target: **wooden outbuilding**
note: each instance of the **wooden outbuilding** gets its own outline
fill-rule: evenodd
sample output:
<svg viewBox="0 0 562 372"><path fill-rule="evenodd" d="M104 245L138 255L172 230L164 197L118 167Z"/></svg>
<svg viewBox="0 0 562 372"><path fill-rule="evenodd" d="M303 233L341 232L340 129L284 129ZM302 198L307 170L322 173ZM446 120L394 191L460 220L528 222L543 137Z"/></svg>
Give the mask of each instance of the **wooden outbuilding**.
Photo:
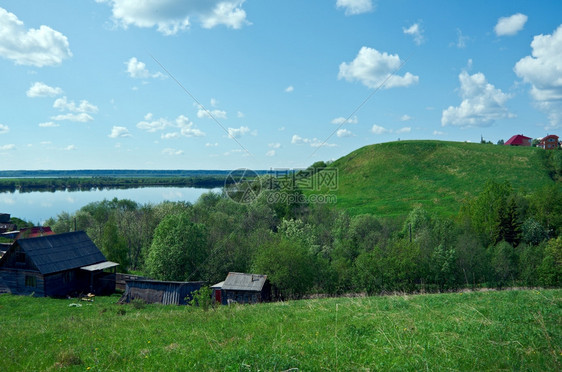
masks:
<svg viewBox="0 0 562 372"><path fill-rule="evenodd" d="M98 295L112 294L115 290L115 273L118 263L107 261L105 257L84 231L47 235L40 237L17 239L0 259L0 285L3 291L15 294L27 295L60 297L90 293Z"/></svg>
<svg viewBox="0 0 562 372"><path fill-rule="evenodd" d="M192 298L194 292L200 289L204 283L200 281L187 282L173 281L162 281L146 279L125 279L126 287L125 292L119 301L121 303L127 303L136 300L140 300L146 303L158 303L166 305L187 305Z"/></svg>
<svg viewBox="0 0 562 372"><path fill-rule="evenodd" d="M271 285L266 275L244 273L230 272L224 282L218 283L212 286L213 294L214 298L223 304L238 303L246 304L253 303L266 302L271 301Z"/></svg>

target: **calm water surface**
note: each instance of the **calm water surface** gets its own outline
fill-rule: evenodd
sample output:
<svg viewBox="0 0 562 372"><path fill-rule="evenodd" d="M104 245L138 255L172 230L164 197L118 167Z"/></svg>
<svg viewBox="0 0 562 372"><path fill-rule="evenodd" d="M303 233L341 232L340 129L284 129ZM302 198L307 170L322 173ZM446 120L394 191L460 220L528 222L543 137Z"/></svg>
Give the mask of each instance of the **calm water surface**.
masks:
<svg viewBox="0 0 562 372"><path fill-rule="evenodd" d="M124 189L93 189L89 191L66 191L44 192L29 192L21 193L17 191L13 193L0 193L0 213L8 213L15 217L37 224L41 224L50 217L55 217L62 212L67 212L72 214L89 203L101 201L105 199L110 200L114 198L132 200L140 204L158 204L164 201L185 201L193 203L204 193L211 191L220 192L221 188L211 189L180 187L145 187L147 188Z"/></svg>

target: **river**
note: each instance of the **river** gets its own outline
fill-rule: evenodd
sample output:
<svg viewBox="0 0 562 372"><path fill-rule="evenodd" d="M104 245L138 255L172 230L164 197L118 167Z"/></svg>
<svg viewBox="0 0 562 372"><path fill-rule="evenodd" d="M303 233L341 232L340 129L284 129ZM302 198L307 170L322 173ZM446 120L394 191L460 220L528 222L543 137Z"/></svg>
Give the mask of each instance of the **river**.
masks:
<svg viewBox="0 0 562 372"><path fill-rule="evenodd" d="M55 218L59 213L66 212L72 214L84 206L92 202L102 201L105 199L110 200L114 198L131 200L141 204L158 204L164 201L185 201L193 203L204 193L211 191L220 192L220 188L210 189L183 187L145 187L143 188L121 189L93 189L89 191L71 191L39 192L38 191L21 193L17 191L13 193L7 192L0 193L0 213L7 213L14 217L40 225L51 217Z"/></svg>

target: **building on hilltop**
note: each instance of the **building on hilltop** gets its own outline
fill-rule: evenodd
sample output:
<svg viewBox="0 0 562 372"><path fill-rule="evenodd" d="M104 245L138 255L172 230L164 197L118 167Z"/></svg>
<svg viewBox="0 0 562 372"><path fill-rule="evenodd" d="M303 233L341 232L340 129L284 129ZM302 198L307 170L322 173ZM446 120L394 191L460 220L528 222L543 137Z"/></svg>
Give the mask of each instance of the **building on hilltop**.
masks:
<svg viewBox="0 0 562 372"><path fill-rule="evenodd" d="M24 295L61 297L83 293L104 294L112 294L115 290L115 274L116 268L119 264L108 261L99 249L83 231L60 234L53 234L30 238L21 238L15 241L0 259L0 287L0 291Z"/></svg>
<svg viewBox="0 0 562 372"><path fill-rule="evenodd" d="M508 141L507 140L504 144L504 145L515 146L531 146L531 141L532 139L523 135L520 134L512 136Z"/></svg>
<svg viewBox="0 0 562 372"><path fill-rule="evenodd" d="M559 141L559 137L555 135L548 135L545 137L541 138L538 144L538 147L548 150L551 150L556 149L560 147Z"/></svg>

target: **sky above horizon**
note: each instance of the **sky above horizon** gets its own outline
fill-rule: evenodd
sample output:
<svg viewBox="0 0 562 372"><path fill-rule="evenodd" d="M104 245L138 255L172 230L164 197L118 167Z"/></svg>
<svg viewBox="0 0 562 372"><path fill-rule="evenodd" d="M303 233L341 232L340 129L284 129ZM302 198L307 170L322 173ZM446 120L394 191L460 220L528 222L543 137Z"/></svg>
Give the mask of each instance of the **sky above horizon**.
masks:
<svg viewBox="0 0 562 372"><path fill-rule="evenodd" d="M428 139L479 142L481 137L494 143L518 133L534 138L552 134L562 135L562 1L490 1L340 0L318 1L195 0L137 1L125 0L51 1L5 0L0 3L0 151L1 169L257 169L304 168L319 160L334 160L366 145L398 140Z"/></svg>

